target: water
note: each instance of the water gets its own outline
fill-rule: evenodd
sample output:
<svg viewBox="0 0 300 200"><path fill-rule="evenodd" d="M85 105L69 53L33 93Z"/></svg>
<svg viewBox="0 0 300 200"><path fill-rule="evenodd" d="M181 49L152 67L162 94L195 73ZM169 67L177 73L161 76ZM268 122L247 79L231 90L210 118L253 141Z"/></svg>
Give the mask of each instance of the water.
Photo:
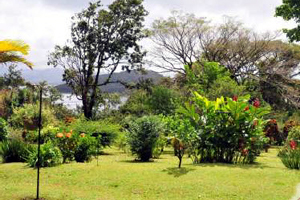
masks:
<svg viewBox="0 0 300 200"><path fill-rule="evenodd" d="M61 103L67 107L67 108L72 109L76 109L77 106L82 106L82 101L77 99L75 95L68 94L66 93L62 93L62 100L57 101L57 103ZM128 97L129 96L121 96L120 98L121 104L116 106L115 109L116 109L121 105L122 105L127 101Z"/></svg>

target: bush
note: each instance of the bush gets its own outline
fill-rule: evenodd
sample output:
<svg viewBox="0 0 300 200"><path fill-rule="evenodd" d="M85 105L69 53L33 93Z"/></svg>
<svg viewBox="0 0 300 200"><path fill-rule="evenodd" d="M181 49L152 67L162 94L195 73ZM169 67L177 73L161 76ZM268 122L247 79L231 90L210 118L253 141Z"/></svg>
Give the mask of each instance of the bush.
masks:
<svg viewBox="0 0 300 200"><path fill-rule="evenodd" d="M280 158L282 162L287 168L294 169L300 169L300 150L299 148L295 149L286 148L286 147L280 151L278 155Z"/></svg>
<svg viewBox="0 0 300 200"><path fill-rule="evenodd" d="M73 134L73 131L71 130L64 130L56 134L56 138L54 141L55 145L58 147L62 154L63 159L63 163L74 160L74 156L78 143L78 136L77 134Z"/></svg>
<svg viewBox="0 0 300 200"><path fill-rule="evenodd" d="M99 140L99 146L104 147L110 146L118 135L121 134L121 129L122 127L120 125L111 123L107 121L94 121L78 120L78 121L71 125L70 126L70 127L73 131L74 132L78 134L83 133L95 137Z"/></svg>
<svg viewBox="0 0 300 200"><path fill-rule="evenodd" d="M33 149L30 145L23 142L22 140L13 139L11 140L3 141L0 145L0 154L4 163L15 162L25 162L30 153Z"/></svg>
<svg viewBox="0 0 300 200"><path fill-rule="evenodd" d="M129 125L128 132L128 141L130 148L131 152L137 156L141 161L149 161L149 159L153 157L153 152L156 143L162 130L162 125L159 118L155 116L145 116L143 117L131 122Z"/></svg>
<svg viewBox="0 0 300 200"><path fill-rule="evenodd" d="M56 127L50 125L48 125L42 129L41 132L41 136L40 140L41 144L46 143L48 141L53 141L55 139L56 133L60 130L58 129L60 128ZM38 141L38 130L28 131L24 130L23 134L22 135L25 141L32 143L37 143Z"/></svg>
<svg viewBox="0 0 300 200"><path fill-rule="evenodd" d="M8 128L7 123L3 118L0 118L0 141L3 141L7 139L8 132Z"/></svg>
<svg viewBox="0 0 300 200"><path fill-rule="evenodd" d="M217 162L234 163L238 162L247 163L252 163L259 154L264 144L268 140L263 133L263 128L266 122L263 118L264 115L269 113L269 109L260 108L260 102L257 100L250 102L250 96L229 98L226 101L223 97L219 98L215 101L211 101L195 92L195 97L180 110L180 111L186 118L190 120L192 125L198 134L191 138L190 153L192 158L195 163L206 162Z"/></svg>
<svg viewBox="0 0 300 200"><path fill-rule="evenodd" d="M24 107L19 107L14 109L11 117L10 120L11 125L16 128L24 128L28 130L34 130L38 128L39 109L39 105L38 104L32 105L34 104L24 104ZM55 125L57 122L54 115L52 111L49 107L43 107L42 118L42 123L43 127L47 126L48 125Z"/></svg>
<svg viewBox="0 0 300 200"><path fill-rule="evenodd" d="M41 145L40 152L40 167L50 167L55 166L62 163L62 155L58 147L56 147L50 142L44 143L46 144ZM29 166L32 167L37 167L38 158L38 154L37 147L35 150L30 153L27 160L26 160Z"/></svg>
<svg viewBox="0 0 300 200"><path fill-rule="evenodd" d="M158 159L163 152L164 150L165 145L166 147L167 142L167 138L162 135L160 135L155 144L153 151L152 155L153 153L153 156L152 157L156 159Z"/></svg>
<svg viewBox="0 0 300 200"><path fill-rule="evenodd" d="M280 132L278 127L277 122L275 119L272 119L268 121L264 129L265 134L270 140L270 144L281 145L286 139L286 137Z"/></svg>
<svg viewBox="0 0 300 200"><path fill-rule="evenodd" d="M81 134L80 138L79 139L77 147L76 147L74 156L76 161L79 162L83 162L90 161L93 155L95 155L96 141L96 139L92 137L88 136L85 136L85 134Z"/></svg>

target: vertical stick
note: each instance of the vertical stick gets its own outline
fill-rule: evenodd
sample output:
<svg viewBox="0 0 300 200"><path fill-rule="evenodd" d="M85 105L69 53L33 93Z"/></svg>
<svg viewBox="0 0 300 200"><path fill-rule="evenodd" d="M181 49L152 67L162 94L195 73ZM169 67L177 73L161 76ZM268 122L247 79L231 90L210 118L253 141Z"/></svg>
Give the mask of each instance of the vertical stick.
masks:
<svg viewBox="0 0 300 200"><path fill-rule="evenodd" d="M39 119L38 126L39 130L38 135L38 156L37 160L38 158L37 165L37 189L36 200L39 200L39 190L40 174L40 139L42 120L42 85L40 88L40 94L39 101L40 99L39 115Z"/></svg>

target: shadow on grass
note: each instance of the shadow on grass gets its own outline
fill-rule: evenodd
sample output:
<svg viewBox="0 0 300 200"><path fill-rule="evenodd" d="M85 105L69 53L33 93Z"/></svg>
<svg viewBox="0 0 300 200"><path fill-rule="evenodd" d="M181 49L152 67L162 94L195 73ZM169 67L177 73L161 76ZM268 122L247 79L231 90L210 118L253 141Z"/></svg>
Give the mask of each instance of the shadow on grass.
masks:
<svg viewBox="0 0 300 200"><path fill-rule="evenodd" d="M37 200L35 197L24 197L26 198L22 198L19 200ZM46 200L46 199L42 197L41 196L38 200Z"/></svg>
<svg viewBox="0 0 300 200"><path fill-rule="evenodd" d="M137 159L133 160L121 160L118 162L129 163L153 163L156 161L152 160L147 161L135 160Z"/></svg>
<svg viewBox="0 0 300 200"><path fill-rule="evenodd" d="M187 174L188 172L196 170L194 169L182 167L182 168L175 167L171 167L173 168L167 168L161 171L166 172L168 172L166 173L175 177L179 177Z"/></svg>
<svg viewBox="0 0 300 200"><path fill-rule="evenodd" d="M263 163L244 164L238 164L222 163L201 163L199 164L190 164L190 165L202 167L222 167L233 168L250 169L255 169L259 168L261 169L274 168L274 167L267 165Z"/></svg>

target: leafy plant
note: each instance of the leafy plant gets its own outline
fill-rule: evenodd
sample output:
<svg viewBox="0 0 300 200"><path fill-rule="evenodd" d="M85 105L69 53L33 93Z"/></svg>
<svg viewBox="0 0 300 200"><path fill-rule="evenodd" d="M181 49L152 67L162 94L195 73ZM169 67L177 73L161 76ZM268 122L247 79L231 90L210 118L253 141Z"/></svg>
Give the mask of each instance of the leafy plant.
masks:
<svg viewBox="0 0 300 200"><path fill-rule="evenodd" d="M3 141L7 139L8 131L8 126L6 121L2 118L0 118L0 141Z"/></svg>
<svg viewBox="0 0 300 200"><path fill-rule="evenodd" d="M129 124L128 133L128 141L130 148L131 152L136 155L141 161L149 161L149 159L153 157L153 150L162 130L162 125L159 118L156 116L145 116L140 118L139 118Z"/></svg>
<svg viewBox="0 0 300 200"><path fill-rule="evenodd" d="M4 163L15 162L25 162L29 154L32 150L33 149L29 144L25 143L21 140L15 139L11 139L13 140L7 140L0 143L0 154Z"/></svg>
<svg viewBox="0 0 300 200"><path fill-rule="evenodd" d="M75 160L78 162L83 162L90 161L93 155L95 155L96 149L96 143L97 143L95 138L89 136L82 133L80 136L77 147L76 148L74 154Z"/></svg>
<svg viewBox="0 0 300 200"><path fill-rule="evenodd" d="M179 110L186 118L190 120L197 133L195 137L191 141L191 157L195 163L206 162L223 162L230 163L235 162L250 163L254 162L254 159L258 156L263 145L267 140L264 135L262 129L266 122L262 117L269 112L269 108L261 108L258 100L249 103L250 96L227 98L226 101L224 97L218 98L214 101L210 101L206 98L195 92L194 97Z"/></svg>
<svg viewBox="0 0 300 200"><path fill-rule="evenodd" d="M40 152L40 167L50 167L55 166L62 163L62 155L58 147L56 147L50 142L44 143L46 144L41 145ZM31 152L26 160L29 166L32 167L37 167L38 163L38 152L36 148L35 150Z"/></svg>

